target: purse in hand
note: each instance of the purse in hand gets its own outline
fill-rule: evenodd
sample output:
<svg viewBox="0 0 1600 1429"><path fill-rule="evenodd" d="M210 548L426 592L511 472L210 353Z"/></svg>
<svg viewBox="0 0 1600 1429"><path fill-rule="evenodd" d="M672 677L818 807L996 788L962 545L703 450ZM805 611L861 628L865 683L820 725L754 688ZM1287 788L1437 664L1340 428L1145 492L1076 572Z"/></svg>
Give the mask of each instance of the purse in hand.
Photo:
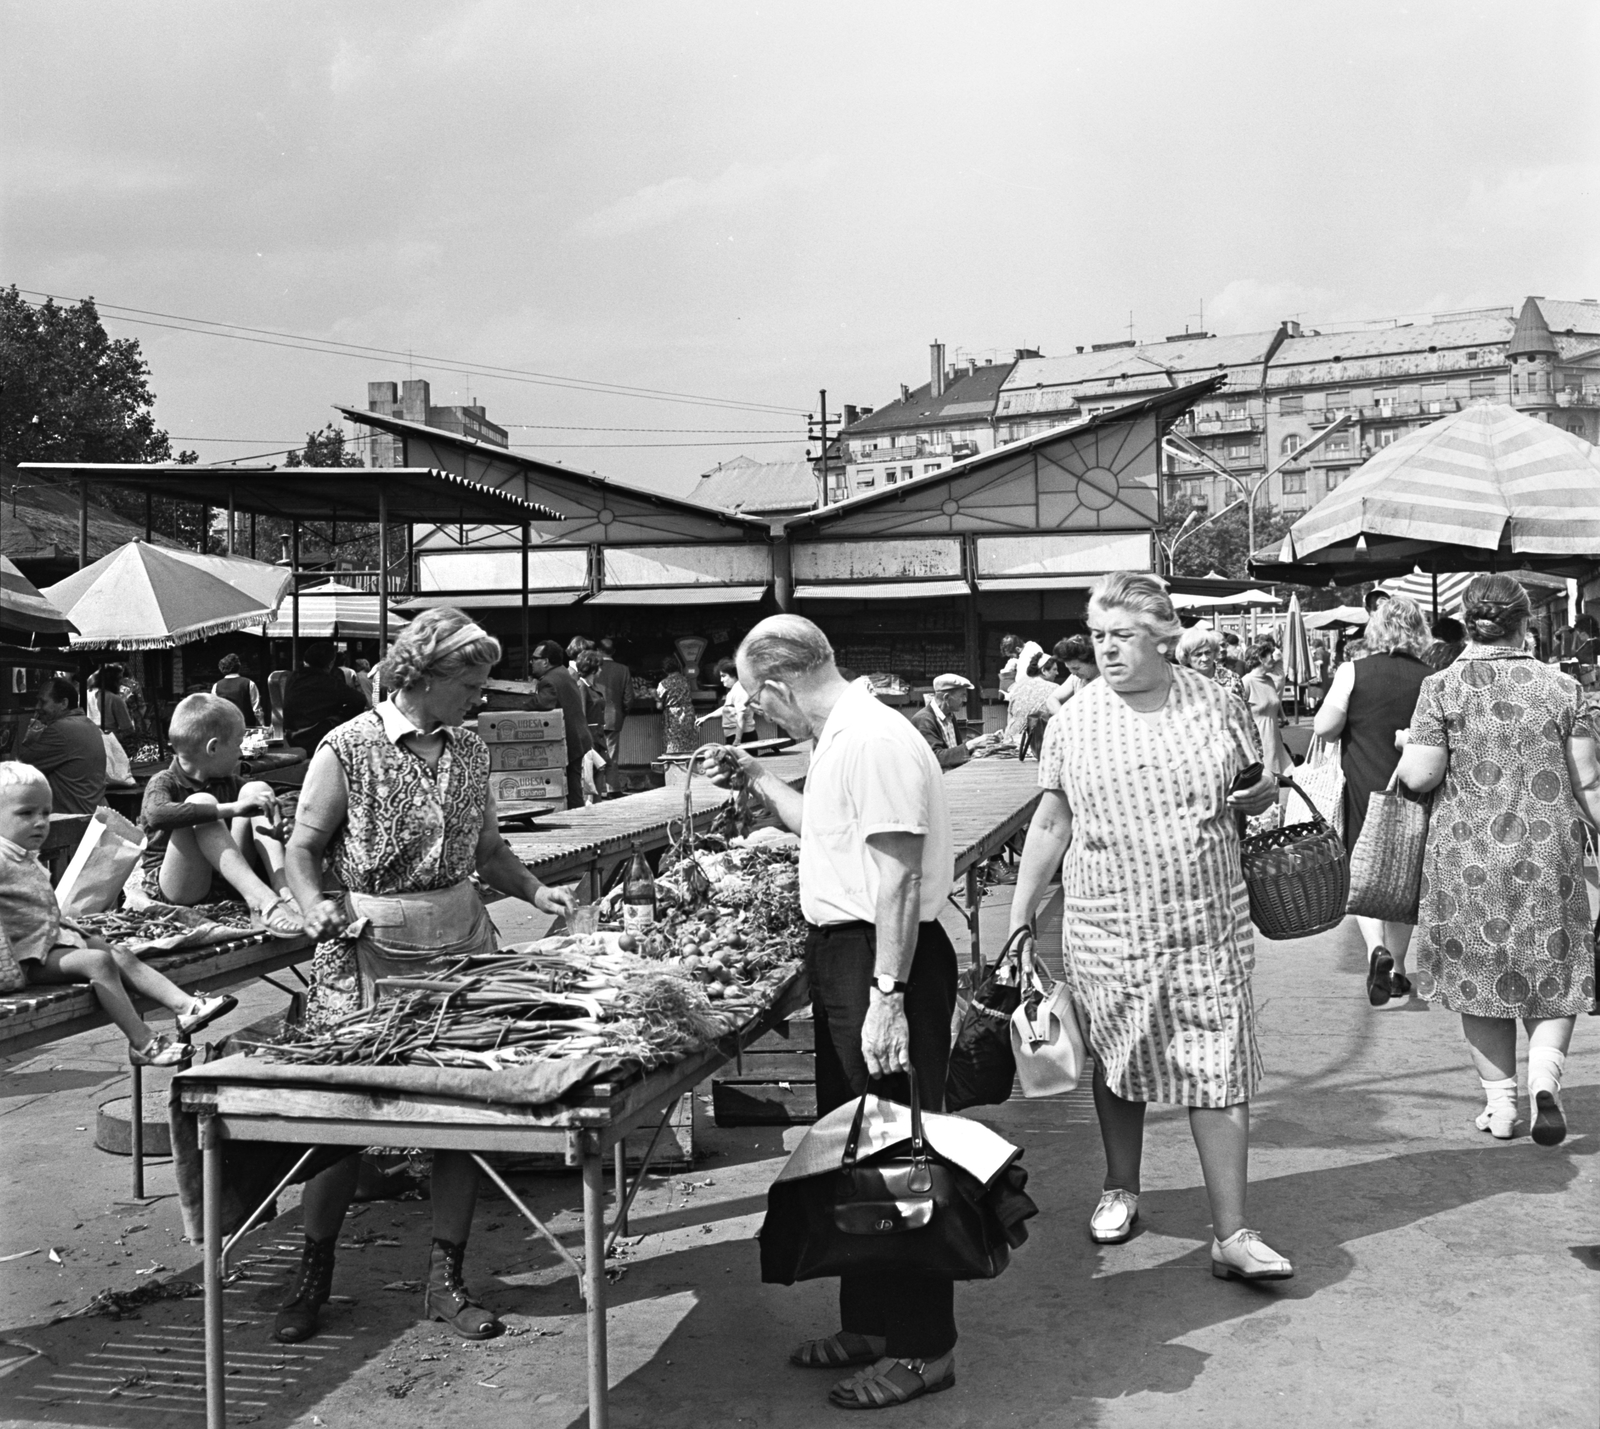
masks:
<svg viewBox="0 0 1600 1429"><path fill-rule="evenodd" d="M860 1099L837 1173L815 1178L805 1199L805 1239L792 1277L796 1279L827 1277L863 1271L901 1269L941 1279L987 1279L999 1275L1009 1261L1009 1244L997 1217L981 1202L982 1188L970 1174L936 1156L926 1141L915 1072L910 1074L911 1139L862 1162L856 1157L870 1093Z"/></svg>
<svg viewBox="0 0 1600 1429"><path fill-rule="evenodd" d="M1087 1064L1087 1051L1066 981L1052 982L1039 963L1034 945L1025 942L1020 949L1021 1001L1011 1018L1010 1039L1023 1095L1030 1098L1058 1095L1075 1090Z"/></svg>
<svg viewBox="0 0 1600 1429"><path fill-rule="evenodd" d="M1011 1043L1010 1020L1021 1001L1019 946L1034 936L1026 926L1011 934L994 966L988 968L972 994L962 1018L950 1056L944 1102L946 1112L957 1112L976 1105L1001 1104L1010 1099L1016 1075L1016 1063Z"/></svg>

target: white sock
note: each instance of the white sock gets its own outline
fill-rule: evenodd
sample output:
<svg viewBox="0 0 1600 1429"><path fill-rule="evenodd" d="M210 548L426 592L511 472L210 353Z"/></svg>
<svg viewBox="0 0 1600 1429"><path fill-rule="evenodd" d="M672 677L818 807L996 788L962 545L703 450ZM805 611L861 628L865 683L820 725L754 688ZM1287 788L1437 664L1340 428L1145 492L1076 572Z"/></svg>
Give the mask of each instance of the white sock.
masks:
<svg viewBox="0 0 1600 1429"><path fill-rule="evenodd" d="M1517 1086L1516 1077L1499 1080L1479 1079L1484 1092L1488 1109L1493 1110L1499 1107L1505 1107L1514 1111L1515 1107Z"/></svg>
<svg viewBox="0 0 1600 1429"><path fill-rule="evenodd" d="M1541 1090L1559 1093L1565 1060L1565 1053L1552 1047L1534 1046L1528 1051L1528 1085L1530 1097Z"/></svg>

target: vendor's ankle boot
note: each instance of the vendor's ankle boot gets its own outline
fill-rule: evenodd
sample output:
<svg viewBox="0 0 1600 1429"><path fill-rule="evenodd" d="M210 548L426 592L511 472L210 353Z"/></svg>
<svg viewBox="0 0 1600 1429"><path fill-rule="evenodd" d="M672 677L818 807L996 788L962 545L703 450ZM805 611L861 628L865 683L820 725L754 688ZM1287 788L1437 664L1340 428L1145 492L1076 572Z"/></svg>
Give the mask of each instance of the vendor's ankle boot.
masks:
<svg viewBox="0 0 1600 1429"><path fill-rule="evenodd" d="M431 1248L425 1299L425 1313L430 1320L443 1320L457 1335L469 1340L483 1340L497 1335L503 1329L495 1315L472 1299L463 1280L462 1266L466 1245L435 1238Z"/></svg>
<svg viewBox="0 0 1600 1429"><path fill-rule="evenodd" d="M306 1239L301 1262L289 1297L278 1310L274 1322L273 1337L281 1342L294 1343L311 1338L319 1328L319 1310L329 1297L335 1260L336 1235L322 1240Z"/></svg>

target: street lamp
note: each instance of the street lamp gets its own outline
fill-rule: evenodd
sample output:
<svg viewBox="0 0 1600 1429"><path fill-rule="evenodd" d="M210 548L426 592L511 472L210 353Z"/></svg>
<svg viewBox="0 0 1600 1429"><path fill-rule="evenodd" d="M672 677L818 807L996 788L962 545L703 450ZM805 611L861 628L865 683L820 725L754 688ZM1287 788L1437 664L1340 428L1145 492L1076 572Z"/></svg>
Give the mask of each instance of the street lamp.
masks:
<svg viewBox="0 0 1600 1429"><path fill-rule="evenodd" d="M1247 504L1247 561L1255 555L1255 502L1260 490L1285 467L1301 459L1335 432L1347 426L1351 419L1349 412L1343 412L1331 423L1251 483L1220 464L1207 452L1177 432L1169 432L1164 442L1164 449L1183 460L1202 466L1231 483ZM1217 516L1238 505L1237 500Z"/></svg>

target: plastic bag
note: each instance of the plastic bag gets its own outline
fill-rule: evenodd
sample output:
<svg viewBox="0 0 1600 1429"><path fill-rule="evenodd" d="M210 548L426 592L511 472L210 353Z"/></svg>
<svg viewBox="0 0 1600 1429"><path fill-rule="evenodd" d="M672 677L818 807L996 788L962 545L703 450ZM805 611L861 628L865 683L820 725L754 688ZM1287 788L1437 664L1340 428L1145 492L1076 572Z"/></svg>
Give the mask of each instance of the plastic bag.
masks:
<svg viewBox="0 0 1600 1429"><path fill-rule="evenodd" d="M64 917L73 918L106 911L113 907L144 846L143 833L126 818L105 806L96 809L57 888L57 900Z"/></svg>

